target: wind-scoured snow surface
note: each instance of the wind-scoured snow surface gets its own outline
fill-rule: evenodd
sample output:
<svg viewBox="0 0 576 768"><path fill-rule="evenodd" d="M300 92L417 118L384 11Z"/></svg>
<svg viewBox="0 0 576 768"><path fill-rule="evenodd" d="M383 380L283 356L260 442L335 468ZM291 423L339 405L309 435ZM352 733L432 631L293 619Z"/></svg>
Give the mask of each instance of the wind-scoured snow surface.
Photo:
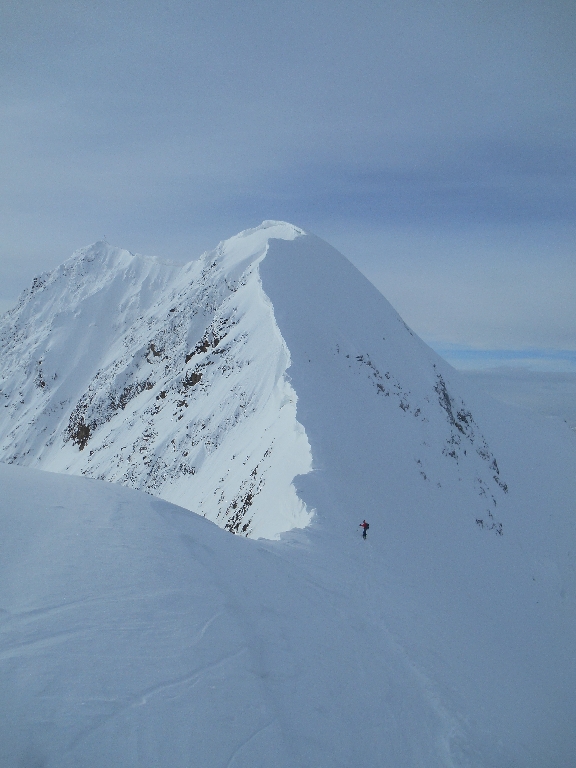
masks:
<svg viewBox="0 0 576 768"><path fill-rule="evenodd" d="M576 587L575 554L576 443L572 430L489 400L416 338L377 290L331 246L291 225L267 221L185 267L168 266L98 243L41 280L2 321L2 428L3 461L117 481L163 498L85 477L67 477L26 467L0 465L0 712L0 766L148 767L413 768L566 768L576 753ZM371 526L363 542L359 524L365 516ZM237 536L186 510L197 511Z"/></svg>

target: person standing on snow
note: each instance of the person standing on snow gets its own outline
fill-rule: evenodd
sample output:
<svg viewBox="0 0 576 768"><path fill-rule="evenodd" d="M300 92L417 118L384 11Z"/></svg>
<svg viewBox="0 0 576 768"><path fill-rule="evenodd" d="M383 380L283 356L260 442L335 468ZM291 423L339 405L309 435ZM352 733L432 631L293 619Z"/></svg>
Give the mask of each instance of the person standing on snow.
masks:
<svg viewBox="0 0 576 768"><path fill-rule="evenodd" d="M369 525L364 519L363 522L358 526L363 528L363 532L362 536L365 540L367 537L367 531L369 527Z"/></svg>

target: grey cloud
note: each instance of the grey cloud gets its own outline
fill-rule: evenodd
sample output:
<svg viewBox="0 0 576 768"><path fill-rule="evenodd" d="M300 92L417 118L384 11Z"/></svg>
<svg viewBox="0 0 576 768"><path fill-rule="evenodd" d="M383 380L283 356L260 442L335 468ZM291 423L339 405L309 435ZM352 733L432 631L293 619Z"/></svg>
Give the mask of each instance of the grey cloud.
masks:
<svg viewBox="0 0 576 768"><path fill-rule="evenodd" d="M476 3L471 0L368 0L308 3L301 0L191 1L27 0L0 8L4 44L0 53L0 166L3 240L0 250L4 297L75 248L104 236L130 249L185 258L264 218L290 219L330 239L344 229L364 240L383 228L444 230L446 237L482 226L492 231L515 225L565 226L576 213L576 149L573 136L576 113L574 45L576 21L571 3L530 0Z"/></svg>

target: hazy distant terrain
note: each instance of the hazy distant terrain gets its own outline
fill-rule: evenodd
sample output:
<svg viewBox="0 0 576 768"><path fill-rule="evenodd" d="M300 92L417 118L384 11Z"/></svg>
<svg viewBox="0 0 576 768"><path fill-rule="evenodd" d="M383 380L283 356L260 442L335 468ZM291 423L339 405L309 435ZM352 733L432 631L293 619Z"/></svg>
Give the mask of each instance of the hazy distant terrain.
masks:
<svg viewBox="0 0 576 768"><path fill-rule="evenodd" d="M572 429L576 429L576 373L552 372L539 372L503 367L480 371L466 371L462 373L474 380L489 394L504 403L523 406L547 416L555 417L567 422Z"/></svg>

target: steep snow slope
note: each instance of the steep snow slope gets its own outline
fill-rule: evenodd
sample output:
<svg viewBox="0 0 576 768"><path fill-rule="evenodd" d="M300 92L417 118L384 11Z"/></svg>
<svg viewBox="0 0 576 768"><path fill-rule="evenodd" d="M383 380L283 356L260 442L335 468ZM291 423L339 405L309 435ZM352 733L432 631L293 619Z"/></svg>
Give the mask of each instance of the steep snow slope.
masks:
<svg viewBox="0 0 576 768"><path fill-rule="evenodd" d="M79 252L53 273L38 279L0 326L2 357L0 380L3 403L0 425L0 458L4 461L121 482L193 509L232 531L248 535L274 537L280 532L308 523L310 516L291 486L294 475L309 471L311 458L305 433L296 420L296 396L284 374L291 358L274 320L273 310L260 285L257 265L266 252L268 238L295 238L302 232L291 225L270 222L241 234L180 269L98 243Z"/></svg>
<svg viewBox="0 0 576 768"><path fill-rule="evenodd" d="M554 740L563 745L574 728L576 708L565 675L574 683L575 664L569 659L575 644L576 442L571 431L487 399L414 336L371 284L360 279L345 259L325 243L308 236L290 245L274 240L261 267L263 287L273 304L279 328L292 354L291 381L298 395L298 416L309 438L316 471L296 480L302 500L317 509L317 524L345 542L364 516L370 523L371 567L389 572L366 587L361 578L357 589L375 588L373 610L386 616L385 625L404 650L418 654L420 671L441 690L438 701L452 701L451 711L458 711L458 702L474 702L475 746L468 742L454 765L521 765L563 764ZM513 758L496 745L511 739L528 744L530 729L542 739L538 757ZM319 314L313 307L318 285L332 298ZM454 734L465 723L456 717ZM457 754L458 735L450 747Z"/></svg>
<svg viewBox="0 0 576 768"><path fill-rule="evenodd" d="M383 296L336 250L311 234L289 244L274 239L260 268L263 287L274 307L276 321L291 353L290 377L299 399L298 414L311 442L315 473L300 481L301 488L309 488L309 503L321 510L329 498L331 509L365 515L373 512L374 503L386 507L390 498L411 505L418 495L424 505L455 503L454 493L461 495L467 522L501 536L503 529L502 511L509 490L505 477L470 403L461 377L411 332ZM324 467L330 482L323 484Z"/></svg>

